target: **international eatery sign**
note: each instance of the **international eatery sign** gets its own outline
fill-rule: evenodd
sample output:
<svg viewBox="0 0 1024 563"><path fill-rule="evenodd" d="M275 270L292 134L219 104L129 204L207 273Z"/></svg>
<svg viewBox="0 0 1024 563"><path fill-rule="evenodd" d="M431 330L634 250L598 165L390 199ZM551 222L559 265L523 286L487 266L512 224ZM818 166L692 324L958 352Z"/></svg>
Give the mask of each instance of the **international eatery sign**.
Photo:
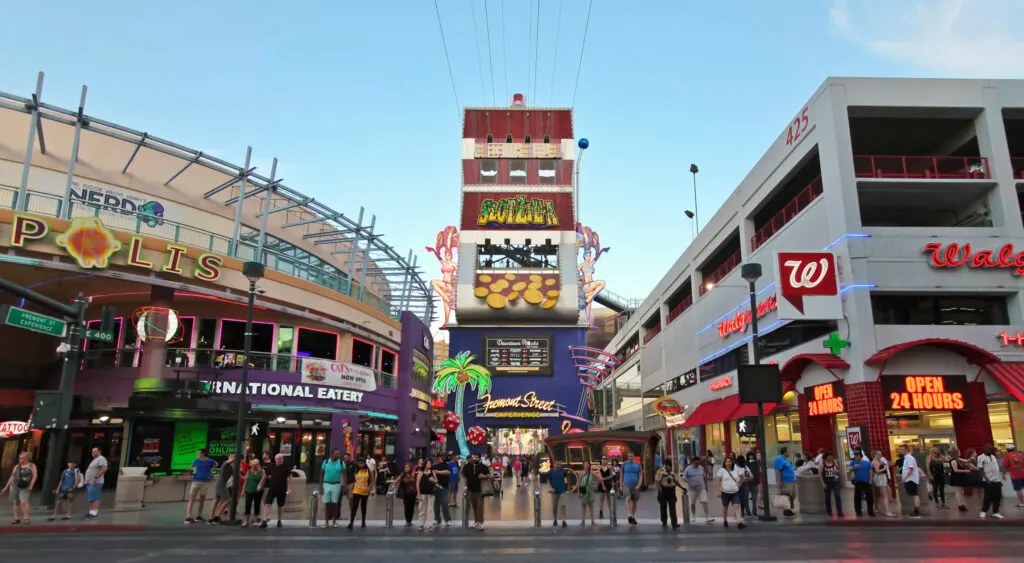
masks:
<svg viewBox="0 0 1024 563"><path fill-rule="evenodd" d="M778 302L778 318L782 320L837 320L843 318L842 305L840 296L837 263L835 255L829 252L777 252L775 261Z"/></svg>

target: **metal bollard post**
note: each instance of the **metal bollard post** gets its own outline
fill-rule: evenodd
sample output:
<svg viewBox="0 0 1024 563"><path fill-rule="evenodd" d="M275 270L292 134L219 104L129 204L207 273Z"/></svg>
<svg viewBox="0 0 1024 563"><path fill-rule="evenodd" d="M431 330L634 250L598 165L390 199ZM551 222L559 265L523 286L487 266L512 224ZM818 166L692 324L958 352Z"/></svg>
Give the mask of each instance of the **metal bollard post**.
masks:
<svg viewBox="0 0 1024 563"><path fill-rule="evenodd" d="M399 480L397 478L388 489L386 494L385 528L393 528L395 501L397 493L397 488L399 484Z"/></svg>
<svg viewBox="0 0 1024 563"><path fill-rule="evenodd" d="M691 517L688 496L688 492L686 489L682 489L682 508L683 524L687 526L691 524Z"/></svg>
<svg viewBox="0 0 1024 563"><path fill-rule="evenodd" d="M461 507L462 513L462 529L469 529L469 516L468 495L468 491L463 490L462 497L462 503Z"/></svg>
<svg viewBox="0 0 1024 563"><path fill-rule="evenodd" d="M308 525L311 529L317 527L317 517L319 506L319 491L313 491L309 505L309 520Z"/></svg>
<svg viewBox="0 0 1024 563"><path fill-rule="evenodd" d="M535 489L534 494L534 523L535 527L540 528L541 526L541 495L540 491Z"/></svg>
<svg viewBox="0 0 1024 563"><path fill-rule="evenodd" d="M609 504L610 514L609 521L611 526L617 526L617 511L616 492L613 487L611 488L608 495L610 503Z"/></svg>

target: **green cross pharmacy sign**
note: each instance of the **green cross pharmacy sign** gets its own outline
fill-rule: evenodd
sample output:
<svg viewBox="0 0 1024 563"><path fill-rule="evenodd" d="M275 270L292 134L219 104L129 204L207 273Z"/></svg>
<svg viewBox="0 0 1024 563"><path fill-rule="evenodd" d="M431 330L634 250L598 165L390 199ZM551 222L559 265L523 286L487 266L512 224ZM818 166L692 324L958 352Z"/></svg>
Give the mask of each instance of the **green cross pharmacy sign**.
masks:
<svg viewBox="0 0 1024 563"><path fill-rule="evenodd" d="M62 320L17 307L9 306L0 309L0 321L6 325L60 338L65 336L67 329L67 323Z"/></svg>

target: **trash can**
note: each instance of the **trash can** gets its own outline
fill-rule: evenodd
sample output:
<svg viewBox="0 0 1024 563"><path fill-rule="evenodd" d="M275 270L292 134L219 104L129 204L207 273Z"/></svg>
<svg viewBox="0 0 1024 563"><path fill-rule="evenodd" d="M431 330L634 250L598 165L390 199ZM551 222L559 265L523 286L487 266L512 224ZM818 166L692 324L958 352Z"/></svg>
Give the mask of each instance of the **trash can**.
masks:
<svg viewBox="0 0 1024 563"><path fill-rule="evenodd" d="M115 491L115 496L114 511L131 510L142 509L147 478L146 473L147 467L120 467L119 474Z"/></svg>
<svg viewBox="0 0 1024 563"><path fill-rule="evenodd" d="M824 495L824 490L818 475L808 475L805 474L797 476L797 497L800 514L825 514Z"/></svg>
<svg viewBox="0 0 1024 563"><path fill-rule="evenodd" d="M306 492L307 476L302 470L296 469L291 470L291 493L287 498L284 509L284 513L302 513L305 504L309 496Z"/></svg>

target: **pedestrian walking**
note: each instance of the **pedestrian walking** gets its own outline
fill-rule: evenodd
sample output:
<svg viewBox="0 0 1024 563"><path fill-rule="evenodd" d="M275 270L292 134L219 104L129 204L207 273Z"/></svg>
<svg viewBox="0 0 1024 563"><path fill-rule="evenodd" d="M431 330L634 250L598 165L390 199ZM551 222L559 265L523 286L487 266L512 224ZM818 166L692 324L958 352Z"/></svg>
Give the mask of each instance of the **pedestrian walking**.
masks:
<svg viewBox="0 0 1024 563"><path fill-rule="evenodd" d="M738 494L742 517L747 517L751 516L749 504L749 490L748 483L752 480L753 476L747 468L747 458L742 455L734 456L734 462L738 470L743 476Z"/></svg>
<svg viewBox="0 0 1024 563"><path fill-rule="evenodd" d="M108 468L108 461L101 453L98 447L91 450L92 459L85 473L85 486L88 508L87 519L93 519L97 518L100 505L100 499L101 493L104 483L104 475Z"/></svg>
<svg viewBox="0 0 1024 563"><path fill-rule="evenodd" d="M324 527L337 527L341 511L341 502L342 477L346 466L341 459L341 451L336 449L331 452L330 458L322 462L321 473L321 498L324 505Z"/></svg>
<svg viewBox="0 0 1024 563"><path fill-rule="evenodd" d="M984 449L984 453L977 458L977 465L982 471L984 483L983 503L979 518L986 518L1004 519L999 510L1002 497L1002 474L999 461L996 456L996 450L992 444L987 444Z"/></svg>
<svg viewBox="0 0 1024 563"><path fill-rule="evenodd" d="M1017 500L1016 508L1024 508L1024 455L1017 450L1015 444L1006 444L1007 453L1003 458L1003 464L1004 472L1008 474L1011 480L1012 487L1015 492Z"/></svg>
<svg viewBox="0 0 1024 563"><path fill-rule="evenodd" d="M637 511L639 498L639 489L643 484L642 468L639 462L641 458L637 456L623 464L620 479L620 488L623 492L626 498L626 506L628 517L627 519L630 525L637 525L637 521L635 517Z"/></svg>
<svg viewBox="0 0 1024 563"><path fill-rule="evenodd" d="M244 491L244 518L242 522L241 527L245 528L252 524L254 517L257 523L260 521L261 505L261 498L266 474L261 468L260 461L254 457L248 463L248 470L242 475Z"/></svg>
<svg viewBox="0 0 1024 563"><path fill-rule="evenodd" d="M956 448L952 448L949 453L950 457L950 466L951 470L950 479L950 486L953 487L959 512L967 512L968 510L964 493L964 489L970 487L970 476L972 471L976 469L969 459L962 457L960 451Z"/></svg>
<svg viewBox="0 0 1024 563"><path fill-rule="evenodd" d="M230 503L234 501L234 484L233 480L234 472L234 464L236 460L236 453L230 453L224 465L220 467L215 486L215 500L212 507L210 515L209 524L214 525L219 525L221 521L220 515L228 508Z"/></svg>
<svg viewBox="0 0 1024 563"><path fill-rule="evenodd" d="M945 488L946 482L946 466L949 460L943 456L940 449L936 447L931 450L925 469L932 485L932 492L931 497L938 509L948 509L946 502Z"/></svg>
<svg viewBox="0 0 1024 563"><path fill-rule="evenodd" d="M611 509L610 503L615 501L609 496L609 492L614 486L613 475L613 471L610 465L607 457L603 457L598 472L597 490L598 496L599 514L598 518L604 520L603 510L607 501L609 505L609 509Z"/></svg>
<svg viewBox="0 0 1024 563"><path fill-rule="evenodd" d="M396 494L402 498L403 502L406 527L412 527L417 501L417 473L414 468L413 464L410 462L405 465L404 472L399 476L400 482Z"/></svg>
<svg viewBox="0 0 1024 563"><path fill-rule="evenodd" d="M358 510L361 515L361 527L366 528L366 514L368 499L375 484L374 479L375 475L369 468L366 461L360 461L354 473L353 478L350 507L350 521L347 527L348 530L352 530L354 526L354 520Z"/></svg>
<svg viewBox="0 0 1024 563"><path fill-rule="evenodd" d="M747 453L747 468L753 477L747 484L749 492L750 504L750 513L756 517L758 513L759 491L762 481L762 467L759 452L751 451Z"/></svg>
<svg viewBox="0 0 1024 563"><path fill-rule="evenodd" d="M818 464L818 473L819 479L824 491L824 497L826 513L831 517L833 515L832 506L834 497L836 509L836 514L840 519L844 517L840 489L839 469L835 461L834 454L830 451L823 452L823 458Z"/></svg>
<svg viewBox="0 0 1024 563"><path fill-rule="evenodd" d="M188 493L185 524L190 525L198 521L204 521L202 515L212 476L212 470L217 467L217 462L209 457L206 449L200 449L197 458L191 463L192 479ZM199 504L196 518L192 516L194 503L198 498Z"/></svg>
<svg viewBox="0 0 1024 563"><path fill-rule="evenodd" d="M707 480L707 476L703 460L699 457L695 456L685 470L683 476L691 505L691 513L696 516L696 506L699 501L705 515L705 520L707 524L714 522L714 518L710 517L708 503L708 497L706 489Z"/></svg>
<svg viewBox="0 0 1024 563"><path fill-rule="evenodd" d="M914 508L909 517L916 519L920 518L920 499L919 495L920 471L916 458L911 454L909 446L903 445L900 449L902 463L901 478L905 491L913 500Z"/></svg>
<svg viewBox="0 0 1024 563"><path fill-rule="evenodd" d="M7 483L0 493L9 492L12 503L13 516L12 523L16 525L21 523L30 524L30 496L39 475L35 464L30 461L28 452L21 452L18 457L18 463L13 470Z"/></svg>
<svg viewBox="0 0 1024 563"><path fill-rule="evenodd" d="M482 531L484 527L484 520L482 486L483 481L489 481L490 477L489 469L481 463L479 456L473 455L470 460L462 469L462 473L466 488L467 494L467 500L470 504L474 517L475 527L478 531Z"/></svg>
<svg viewBox="0 0 1024 563"><path fill-rule="evenodd" d="M522 460L520 457L516 457L512 464L512 472L515 479L516 485L516 489L524 485L525 481L522 477Z"/></svg>
<svg viewBox="0 0 1024 563"><path fill-rule="evenodd" d="M849 466L853 474L854 494L854 504L855 512L858 517L862 517L862 501L866 503L868 516L875 517L871 478L871 464L865 459L862 451L857 450L854 455L854 459L850 462Z"/></svg>
<svg viewBox="0 0 1024 563"><path fill-rule="evenodd" d="M422 469L417 473L416 481L417 491L417 497L419 504L419 531L423 533L429 510L435 499L434 490L437 480L436 476L433 470L432 462L428 458L425 462ZM431 525L431 531L437 528L437 522Z"/></svg>
<svg viewBox="0 0 1024 563"><path fill-rule="evenodd" d="M742 529L746 527L741 515L739 503L739 491L743 478L743 474L735 464L735 460L730 456L725 456L721 467L716 474L717 486L723 509L723 527L729 527L728 512L730 505L734 506L738 529Z"/></svg>
<svg viewBox="0 0 1024 563"><path fill-rule="evenodd" d="M655 477L655 481L658 487L657 498L659 504L662 527L666 528L670 520L673 531L679 529L676 504L677 504L676 488L683 488L678 479L672 471L671 460L666 459L662 468L659 469Z"/></svg>
<svg viewBox="0 0 1024 563"><path fill-rule="evenodd" d="M590 520L592 526L596 525L594 515L594 502L596 494L596 486L600 479L598 474L589 461L584 461L583 465L579 478L578 489L578 493L581 505L581 526L585 525L586 518L589 510Z"/></svg>
<svg viewBox="0 0 1024 563"><path fill-rule="evenodd" d="M794 510L795 506L796 492L796 476L794 468L788 459L789 455L788 447L782 447L779 451L779 455L775 458L774 465L776 476L776 482L778 485L779 495L788 499L789 507L783 511L783 515L789 517L794 517L796 514Z"/></svg>
<svg viewBox="0 0 1024 563"><path fill-rule="evenodd" d="M270 519L271 508L276 502L277 508L277 527L282 528L282 523L284 506L291 491L291 471L285 463L285 456L279 453L275 455L274 462L266 471L264 486L266 493L264 501L264 512L260 528L266 528Z"/></svg>
<svg viewBox="0 0 1024 563"><path fill-rule="evenodd" d="M53 512L48 521L55 521L60 510L62 502L66 504L66 513L62 520L69 520L71 517L73 502L76 490L84 485L84 478L76 465L75 461L69 461L65 470L61 473L57 487L55 490L55 500Z"/></svg>

